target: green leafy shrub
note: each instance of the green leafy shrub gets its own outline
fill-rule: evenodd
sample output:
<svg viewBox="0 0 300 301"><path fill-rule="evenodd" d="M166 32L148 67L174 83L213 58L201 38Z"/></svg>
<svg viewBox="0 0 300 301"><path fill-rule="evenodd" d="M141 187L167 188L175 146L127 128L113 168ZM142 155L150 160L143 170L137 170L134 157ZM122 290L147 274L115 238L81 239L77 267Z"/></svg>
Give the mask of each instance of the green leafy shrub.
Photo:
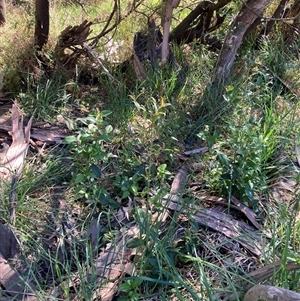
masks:
<svg viewBox="0 0 300 301"><path fill-rule="evenodd" d="M231 116L226 118L225 125L222 129L218 129L222 134L216 132L212 133L209 126L197 135L206 142L211 149L210 165L208 169L207 180L208 185L213 187L214 190L220 191L223 196L228 197L234 195L250 205L251 207L255 207L258 202L258 196L266 192L270 180L278 168L273 163L274 155L279 146L279 136L281 129L281 124L284 118L280 118L275 111L273 101L271 96L267 94L256 95L253 91L240 89L240 90L229 89L225 99L235 105Z"/></svg>
<svg viewBox="0 0 300 301"><path fill-rule="evenodd" d="M110 164L115 156L109 149L109 144L113 138L113 127L103 119L112 113L108 111L103 111L91 114L87 117L78 119L84 126L77 133L77 135L67 137L66 142L70 145L75 171L73 171L73 184L75 187L75 191L78 198L84 198L85 201L89 203L96 203L100 205L119 207L118 203L111 199L110 195L106 189L101 185L101 181L103 181L103 172Z"/></svg>

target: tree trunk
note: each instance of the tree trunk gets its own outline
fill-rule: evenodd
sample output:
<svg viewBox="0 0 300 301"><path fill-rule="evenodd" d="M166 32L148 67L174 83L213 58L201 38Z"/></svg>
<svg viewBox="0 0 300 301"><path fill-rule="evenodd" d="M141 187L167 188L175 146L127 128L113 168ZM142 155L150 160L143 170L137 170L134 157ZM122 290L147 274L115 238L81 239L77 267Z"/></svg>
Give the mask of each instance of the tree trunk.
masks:
<svg viewBox="0 0 300 301"><path fill-rule="evenodd" d="M36 0L35 3L35 35L34 33L35 41L35 45L37 46L37 50L41 50L46 43L47 43L49 34L49 0Z"/></svg>
<svg viewBox="0 0 300 301"><path fill-rule="evenodd" d="M260 37L263 36L268 36L272 29L275 23L275 20L284 17L284 13L286 5L287 4L289 0L281 0L277 8L272 16L271 20L267 22L266 26L262 30L260 33Z"/></svg>
<svg viewBox="0 0 300 301"><path fill-rule="evenodd" d="M0 26L4 25L6 22L6 5L5 0L0 0Z"/></svg>
<svg viewBox="0 0 300 301"><path fill-rule="evenodd" d="M212 82L216 83L220 83L227 79L234 61L236 53L242 42L244 36L248 29L251 25L256 20L258 16L262 16L265 9L273 0L248 0L244 5L235 19L231 25L229 29L219 56Z"/></svg>

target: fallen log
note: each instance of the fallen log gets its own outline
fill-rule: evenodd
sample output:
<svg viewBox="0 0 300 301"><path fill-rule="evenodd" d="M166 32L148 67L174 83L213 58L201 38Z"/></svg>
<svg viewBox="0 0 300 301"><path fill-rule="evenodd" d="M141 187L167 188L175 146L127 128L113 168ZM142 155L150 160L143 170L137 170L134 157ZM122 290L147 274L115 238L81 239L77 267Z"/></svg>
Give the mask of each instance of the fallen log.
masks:
<svg viewBox="0 0 300 301"><path fill-rule="evenodd" d="M249 290L244 297L243 301L258 301L264 299L262 300L273 301L284 301L291 300L295 301L300 300L300 294L293 291L278 287L266 285L256 285Z"/></svg>
<svg viewBox="0 0 300 301"><path fill-rule="evenodd" d="M64 138L70 135L71 135L71 133L68 129L56 126L50 126L46 128L31 127L30 136L32 139L48 144L58 144L63 143ZM11 128L11 126L9 125L0 123L0 133L6 137L9 138L9 134L8 134Z"/></svg>

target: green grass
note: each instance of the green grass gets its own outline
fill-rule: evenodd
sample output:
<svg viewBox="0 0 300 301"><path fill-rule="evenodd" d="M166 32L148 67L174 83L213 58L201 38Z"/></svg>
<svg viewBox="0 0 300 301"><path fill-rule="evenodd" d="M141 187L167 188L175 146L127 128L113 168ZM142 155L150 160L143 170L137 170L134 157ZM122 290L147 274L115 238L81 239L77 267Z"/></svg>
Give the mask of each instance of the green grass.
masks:
<svg viewBox="0 0 300 301"><path fill-rule="evenodd" d="M232 296L232 300L242 300L243 288L256 283L247 278L247 274L266 264L282 259L282 266L266 282L299 292L299 271L288 272L285 265L289 260L299 263L300 232L299 209L299 168L295 162L294 142L299 142L299 98L294 95L299 83L296 65L298 51L291 46L287 52L279 31L253 51L251 42L244 45L234 67L233 74L221 91L209 84L218 55L195 43L188 46L174 46L173 51L186 78L178 82L178 72L168 65L155 72L146 66L148 78L143 81L137 80L131 64L125 73L118 72L114 63L103 61L121 84L111 82L92 60L79 60L76 69L69 73L62 69L56 70L52 76L31 68L35 61L31 54L31 38L33 27L32 6L26 11L22 7L11 8L9 14L15 18L0 32L14 33L16 38L25 33L29 38L15 45L16 50L13 54L6 51L13 45L3 34L0 38L6 53L1 57L0 66L6 71L5 86L13 97L17 97L25 114L30 116L34 113L35 121L55 122L58 114L69 120L68 127L73 130L62 146L46 146L46 156L38 155L30 149L17 190L16 218L15 231L19 238L27 267L23 280L32 278L39 292L39 300L60 300L90 300L104 293L103 287L107 282L115 283L118 300L146 300L154 296L161 300L219 300L223 297ZM234 240L200 225L194 219L194 214L203 207L216 208L216 204L204 202L206 196L219 196L230 203L230 197L234 196L256 213L260 224L271 236L262 240L262 255L257 258ZM51 63L57 35L67 26L81 23L83 19L95 20L109 16L111 3L90 1L84 5L85 13L79 5L55 2L51 9L53 28L46 53ZM184 191L180 194L179 203L187 210L186 214L172 213L165 222L161 220L175 174L184 162L191 167ZM121 61L131 56L133 35L145 22L145 16L136 12L120 25L113 37L114 41L124 41L119 57ZM115 250L119 249L118 261L124 254L130 254L128 271L122 271L119 279L102 279L97 271L97 262L109 270L110 264L100 260L110 246ZM9 184L2 186L3 205L0 211L0 221L9 223ZM195 149L208 145L209 151L202 156L197 155L184 158L180 155L187 149ZM79 79L84 73L98 78L98 83L83 84ZM150 1L140 9L148 14L158 2ZM201 163L205 168L200 171L193 171L194 163ZM104 25L99 21L92 29L97 33ZM239 212L235 218L249 223L244 215ZM182 18L189 12L185 8L175 17ZM290 90L280 79L287 81L294 89ZM134 227L139 230L134 234L127 233ZM219 37L224 36L224 28L217 33ZM105 48L102 41L96 51ZM99 16L100 7L104 15Z"/></svg>

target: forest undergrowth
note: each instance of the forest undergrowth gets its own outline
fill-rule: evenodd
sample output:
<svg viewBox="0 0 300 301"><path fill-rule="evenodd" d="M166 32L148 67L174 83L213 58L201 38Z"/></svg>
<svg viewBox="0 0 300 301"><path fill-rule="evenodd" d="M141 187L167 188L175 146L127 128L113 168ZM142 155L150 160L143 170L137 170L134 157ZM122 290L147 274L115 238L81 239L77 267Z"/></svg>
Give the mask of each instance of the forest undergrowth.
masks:
<svg viewBox="0 0 300 301"><path fill-rule="evenodd" d="M83 8L76 2L54 1L50 13L52 20L51 35L43 53L48 68L33 53L32 41L34 26L32 1L24 1L21 5L8 4L8 24L0 28L1 57L0 62L1 105L0 128L1 160L10 138L7 128L13 102L17 103L26 123L33 116L31 143L16 188L15 217L10 214L12 184L3 179L1 189L0 222L12 229L13 245L18 248L20 267L14 266L19 276L11 289L6 289L1 277L0 300L21 300L25 296L36 300L242 300L247 290L258 283L276 286L299 292L300 240L299 182L300 154L300 120L299 39L285 40L279 26L267 37L258 42L250 34L240 47L229 79L217 86L211 81L219 54L209 47L196 42L180 45L170 44L175 61L153 70L150 63L143 63L146 75L142 78L136 70L132 56L133 34L144 29L144 15L155 8L158 3L151 1L120 23L113 35L103 38L94 50L108 71L89 53L80 56L72 68L56 64L55 49L57 38L66 26L79 24L86 19L95 22L93 32L102 28L102 21L110 15L110 1L87 1ZM174 20L176 25L190 12L184 5ZM4 256L4 234L0 228L0 256ZM233 16L241 7L232 3L227 13ZM223 41L225 33L221 28L216 34Z"/></svg>

